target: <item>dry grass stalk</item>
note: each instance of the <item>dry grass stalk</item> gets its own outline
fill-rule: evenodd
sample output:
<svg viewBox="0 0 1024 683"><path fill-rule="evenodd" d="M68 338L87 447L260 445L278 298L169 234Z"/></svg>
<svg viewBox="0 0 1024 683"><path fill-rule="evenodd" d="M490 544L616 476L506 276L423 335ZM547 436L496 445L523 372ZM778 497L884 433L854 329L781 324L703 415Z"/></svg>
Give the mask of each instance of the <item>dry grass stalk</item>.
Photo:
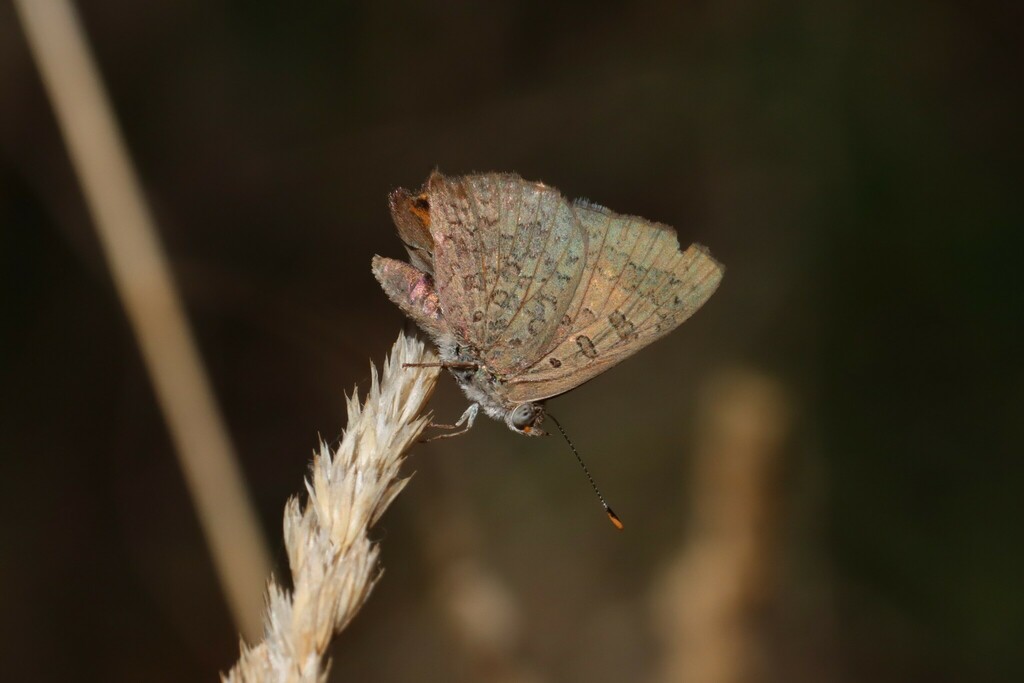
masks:
<svg viewBox="0 0 1024 683"><path fill-rule="evenodd" d="M326 682L328 667L324 657L332 637L344 629L367 599L380 573L378 562L379 547L370 540L367 530L376 522L408 481L398 475L407 450L417 441L430 419L423 412L437 381L438 368L403 368L401 364L437 361L421 343L402 335L396 340L379 381L374 367L367 399L360 405L356 393L348 399L348 425L340 445L334 452L322 441L311 466L311 475L306 484L308 499L303 507L296 496L287 502L284 515L284 537L295 589L290 592L270 580L264 640L250 649L243 644L240 660L222 680L226 682Z"/></svg>

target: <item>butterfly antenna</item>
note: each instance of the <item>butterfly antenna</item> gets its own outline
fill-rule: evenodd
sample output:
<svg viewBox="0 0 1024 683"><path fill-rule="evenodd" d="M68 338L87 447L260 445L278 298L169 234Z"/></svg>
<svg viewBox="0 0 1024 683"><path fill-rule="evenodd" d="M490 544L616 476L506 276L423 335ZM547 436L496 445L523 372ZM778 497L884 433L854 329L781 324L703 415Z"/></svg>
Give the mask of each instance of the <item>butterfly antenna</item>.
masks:
<svg viewBox="0 0 1024 683"><path fill-rule="evenodd" d="M624 525L620 519L608 504L597 486L586 465L562 426L554 416L548 413L548 417L553 421L567 443L580 465L612 524L619 530L623 529Z"/></svg>

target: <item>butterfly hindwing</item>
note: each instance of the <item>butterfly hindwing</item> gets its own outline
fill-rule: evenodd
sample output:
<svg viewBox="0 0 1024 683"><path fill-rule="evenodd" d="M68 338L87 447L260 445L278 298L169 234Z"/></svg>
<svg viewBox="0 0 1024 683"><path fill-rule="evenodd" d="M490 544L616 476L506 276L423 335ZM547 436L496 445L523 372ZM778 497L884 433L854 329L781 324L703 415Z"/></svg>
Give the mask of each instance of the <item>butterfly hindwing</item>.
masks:
<svg viewBox="0 0 1024 683"><path fill-rule="evenodd" d="M585 202L577 202L574 207L579 221L588 236L589 247L585 272L569 307L565 324L558 331L554 348L518 375L507 379L507 396L511 402L537 401L565 392L596 376L677 327L698 309L714 292L722 278L722 268L701 245L693 245L681 253L675 233L671 228L638 217L624 216Z"/></svg>

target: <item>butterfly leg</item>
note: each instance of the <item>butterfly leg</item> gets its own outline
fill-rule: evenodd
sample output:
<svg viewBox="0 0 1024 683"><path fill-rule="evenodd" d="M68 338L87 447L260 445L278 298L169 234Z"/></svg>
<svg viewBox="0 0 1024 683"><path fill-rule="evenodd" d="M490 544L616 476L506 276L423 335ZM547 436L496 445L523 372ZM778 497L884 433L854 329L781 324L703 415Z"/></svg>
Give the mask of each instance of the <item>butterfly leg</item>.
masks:
<svg viewBox="0 0 1024 683"><path fill-rule="evenodd" d="M458 431L453 431L445 434L441 434L422 440L425 442L454 437L465 433L472 428L479 411L479 403L472 403L466 410L454 425L448 425L432 423L431 427L441 428L455 430L460 427L464 427Z"/></svg>

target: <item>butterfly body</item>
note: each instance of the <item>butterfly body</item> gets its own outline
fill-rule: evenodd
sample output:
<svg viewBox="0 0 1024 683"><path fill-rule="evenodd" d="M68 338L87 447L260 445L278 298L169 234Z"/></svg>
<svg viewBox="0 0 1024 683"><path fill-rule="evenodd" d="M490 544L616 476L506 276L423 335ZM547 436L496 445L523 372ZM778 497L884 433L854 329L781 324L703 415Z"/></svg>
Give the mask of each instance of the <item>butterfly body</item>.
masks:
<svg viewBox="0 0 1024 683"><path fill-rule="evenodd" d="M485 174L449 178L435 172L418 195L397 189L391 196L392 215L410 254L411 264L375 256L373 269L387 296L435 340L441 357L473 404L519 433L537 436L544 417L544 401L579 386L676 327L698 309L717 288L723 268L698 244L681 252L673 229L638 217L622 216L586 201L569 202L556 189L509 174Z"/></svg>

